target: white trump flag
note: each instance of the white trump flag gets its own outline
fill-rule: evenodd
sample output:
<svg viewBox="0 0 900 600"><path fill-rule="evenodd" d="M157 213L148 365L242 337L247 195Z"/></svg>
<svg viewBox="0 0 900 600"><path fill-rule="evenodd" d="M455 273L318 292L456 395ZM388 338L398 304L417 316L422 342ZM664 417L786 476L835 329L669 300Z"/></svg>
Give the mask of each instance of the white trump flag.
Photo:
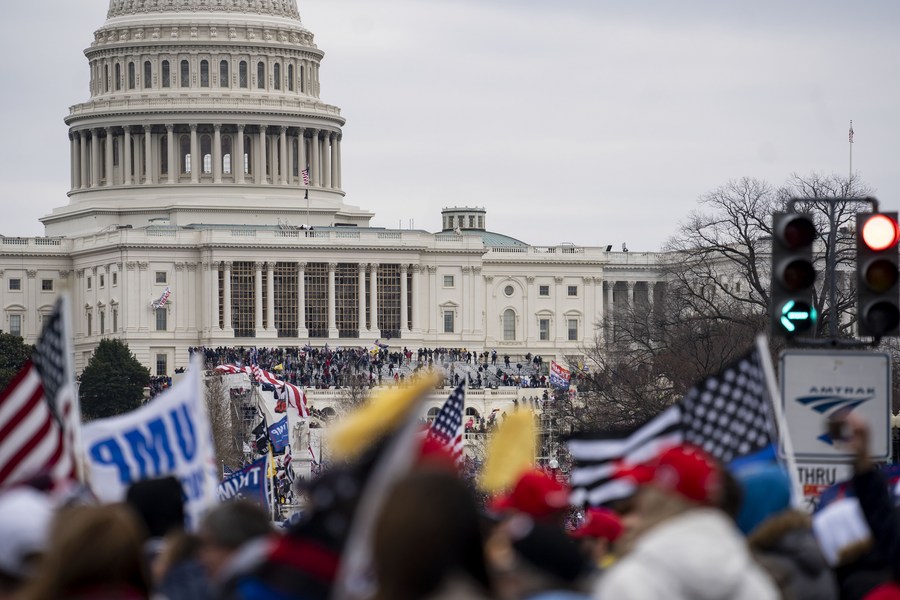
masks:
<svg viewBox="0 0 900 600"><path fill-rule="evenodd" d="M82 429L89 482L95 494L104 502L118 502L124 499L128 488L133 482L172 475L182 483L188 528L194 529L203 513L215 502L219 478L202 380L202 365L196 353L191 366L183 379L142 407L126 414L89 423Z"/></svg>

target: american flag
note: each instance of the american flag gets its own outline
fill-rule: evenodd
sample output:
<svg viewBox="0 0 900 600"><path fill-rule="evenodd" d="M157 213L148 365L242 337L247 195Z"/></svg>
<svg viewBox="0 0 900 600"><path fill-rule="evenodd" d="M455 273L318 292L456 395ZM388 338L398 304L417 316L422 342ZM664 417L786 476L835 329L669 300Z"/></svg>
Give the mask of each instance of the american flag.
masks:
<svg viewBox="0 0 900 600"><path fill-rule="evenodd" d="M462 465L464 458L463 448L464 442L463 425L464 389L461 384L448 397L429 429L426 438L440 443L453 458L458 465Z"/></svg>
<svg viewBox="0 0 900 600"><path fill-rule="evenodd" d="M634 492L633 484L613 477L619 468L647 461L665 447L685 442L698 446L723 463L764 450L776 440L769 416L770 397L767 388L759 350L755 348L718 373L705 379L689 390L680 403L673 405L634 430L624 434L598 433L575 436L566 443L575 463L571 473L572 503L596 505L627 497Z"/></svg>
<svg viewBox="0 0 900 600"><path fill-rule="evenodd" d="M301 173L304 185L309 187L310 181L309 166L306 167L308 168L303 169Z"/></svg>
<svg viewBox="0 0 900 600"><path fill-rule="evenodd" d="M854 143L854 132L852 123L852 119L850 122L849 134L848 135L850 144Z"/></svg>
<svg viewBox="0 0 900 600"><path fill-rule="evenodd" d="M69 331L66 319L67 298L61 296L45 324L31 358L0 395L0 487L13 485L39 474L47 474L55 481L70 480L76 478L75 441L79 419L74 383L71 373Z"/></svg>
<svg viewBox="0 0 900 600"><path fill-rule="evenodd" d="M166 305L171 294L171 291L169 287L166 287L164 291L161 295L159 299L158 299L152 303L154 308L161 308Z"/></svg>

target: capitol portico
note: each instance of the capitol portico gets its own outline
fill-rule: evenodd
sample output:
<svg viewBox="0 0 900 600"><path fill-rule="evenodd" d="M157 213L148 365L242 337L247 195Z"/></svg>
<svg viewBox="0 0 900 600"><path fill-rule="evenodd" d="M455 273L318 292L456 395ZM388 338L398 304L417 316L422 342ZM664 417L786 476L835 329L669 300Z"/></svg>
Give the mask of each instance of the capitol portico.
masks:
<svg viewBox="0 0 900 600"><path fill-rule="evenodd" d="M595 336L595 325L625 303L651 309L664 290L657 255L570 245L537 247L488 229L488 211L479 207L449 207L442 210L439 232L371 227L365 190L355 190L350 205L342 188L344 119L337 107L320 100L319 68L324 55L301 21L295 0L111 0L107 19L87 49L90 98L72 107L68 115L71 179L68 202L42 218L47 237L24 238L7 235L0 238L0 299L4 311L2 328L33 342L57 292L65 287L74 293L76 368L83 368L94 347L104 337L122 337L154 374L169 374L187 362L189 346L355 345L381 338L400 346L462 347L555 357L579 355ZM172 292L165 307L151 306L167 287Z"/></svg>

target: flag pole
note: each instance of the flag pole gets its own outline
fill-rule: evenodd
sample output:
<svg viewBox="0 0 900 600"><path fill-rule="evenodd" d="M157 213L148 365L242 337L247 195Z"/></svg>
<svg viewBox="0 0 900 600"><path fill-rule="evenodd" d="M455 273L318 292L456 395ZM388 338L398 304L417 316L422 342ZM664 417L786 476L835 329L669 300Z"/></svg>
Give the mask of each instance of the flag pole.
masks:
<svg viewBox="0 0 900 600"><path fill-rule="evenodd" d="M849 142L849 167L848 184L848 188L852 183L852 152L854 140L854 132L853 127L852 120L850 120L850 125L848 138Z"/></svg>

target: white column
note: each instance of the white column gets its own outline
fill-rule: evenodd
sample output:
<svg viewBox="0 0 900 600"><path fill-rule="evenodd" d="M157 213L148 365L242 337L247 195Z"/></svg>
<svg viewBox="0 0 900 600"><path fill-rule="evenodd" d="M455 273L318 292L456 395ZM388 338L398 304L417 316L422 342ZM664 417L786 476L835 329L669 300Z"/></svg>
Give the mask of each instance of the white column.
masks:
<svg viewBox="0 0 900 600"><path fill-rule="evenodd" d="M298 135L298 141L299 161L298 163L300 172L308 167L308 160L306 151L305 130L300 128ZM302 176L298 183L302 186Z"/></svg>
<svg viewBox="0 0 900 600"><path fill-rule="evenodd" d="M298 304L298 337L304 338L308 336L308 330L306 325L305 312L305 271L306 263L299 262L298 265Z"/></svg>
<svg viewBox="0 0 900 600"><path fill-rule="evenodd" d="M421 294L420 277L421 266L415 263L412 267L412 324L412 331L417 333L421 331L420 310L420 300L419 298Z"/></svg>
<svg viewBox="0 0 900 600"><path fill-rule="evenodd" d="M608 326L606 337L608 341L612 341L614 334L615 304L614 306L614 293L615 281L606 281L606 308L605 313L606 317L605 322Z"/></svg>
<svg viewBox="0 0 900 600"><path fill-rule="evenodd" d="M235 175L235 179L236 183L241 184L245 183L245 172L244 156L245 152L244 145L244 125L240 124L237 127L237 133L234 145L234 154L232 158L232 171Z"/></svg>
<svg viewBox="0 0 900 600"><path fill-rule="evenodd" d="M214 132L212 152L213 172L213 182L219 184L222 180L222 173L221 124L214 124Z"/></svg>
<svg viewBox="0 0 900 600"><path fill-rule="evenodd" d="M280 131L279 148L280 152L279 171L280 169L279 178L280 185L287 185L287 181L288 165L287 160L288 156L287 147L287 127L281 126Z"/></svg>
<svg viewBox="0 0 900 600"><path fill-rule="evenodd" d="M99 187L100 179L100 144L99 129L91 129L91 176L90 187L94 188Z"/></svg>
<svg viewBox="0 0 900 600"><path fill-rule="evenodd" d="M628 307L633 310L635 306L635 299L634 295L635 281L627 281L628 297Z"/></svg>
<svg viewBox="0 0 900 600"><path fill-rule="evenodd" d="M175 155L174 125L170 124L166 124L167 134L168 171L168 184L174 184L176 180L176 173L180 167L179 164L179 158Z"/></svg>
<svg viewBox="0 0 900 600"><path fill-rule="evenodd" d="M310 140L310 185L317 188L320 184L319 173L319 131L314 129L313 128Z"/></svg>
<svg viewBox="0 0 900 600"><path fill-rule="evenodd" d="M105 142L106 146L105 159L105 173L106 177L105 186L108 187L113 185L114 178L113 173L113 153L114 149L112 129L111 127L105 127L106 134L106 138Z"/></svg>
<svg viewBox="0 0 900 600"><path fill-rule="evenodd" d="M323 154L323 180L324 178L323 186L329 189L332 185L332 161L331 138L334 134L328 133L323 138L322 144Z"/></svg>
<svg viewBox="0 0 900 600"><path fill-rule="evenodd" d="M328 338L335 338L339 337L339 333L336 326L336 294L335 275L336 263L328 263L328 301L327 305L328 309Z"/></svg>
<svg viewBox="0 0 900 600"><path fill-rule="evenodd" d="M202 168L202 159L200 156L199 143L197 131L198 124L190 124L191 169L191 183L199 183L199 179Z"/></svg>
<svg viewBox="0 0 900 600"><path fill-rule="evenodd" d="M220 331L219 324L219 316L218 311L219 307L218 300L218 262L209 262L209 283L210 317L209 330L211 335L216 331Z"/></svg>
<svg viewBox="0 0 900 600"><path fill-rule="evenodd" d="M151 125L145 125L143 129L144 133L144 184L150 184L156 182L156 175L152 167L152 141L153 139ZM167 147L169 167L171 171L172 160L171 153L171 149Z"/></svg>
<svg viewBox="0 0 900 600"><path fill-rule="evenodd" d="M79 187L83 189L88 187L89 183L89 176L88 167L89 163L88 159L87 140L87 132L84 131L79 132L80 152L80 185Z"/></svg>
<svg viewBox="0 0 900 600"><path fill-rule="evenodd" d="M471 329L469 322L469 315L472 311L465 308L467 305L472 306L468 299L471 292L470 288L471 266L462 266L461 271L460 283L461 301L460 313L458 318L459 332L463 334L469 333Z"/></svg>
<svg viewBox="0 0 900 600"><path fill-rule="evenodd" d="M409 324L408 313L408 288L407 284L408 272L408 264L400 264L400 310L401 314L400 325L401 336L409 331L408 322Z"/></svg>
<svg viewBox="0 0 900 600"><path fill-rule="evenodd" d="M366 318L366 292L365 279L366 267L365 263L358 263L358 327L360 337L363 337L364 333L367 329Z"/></svg>
<svg viewBox="0 0 900 600"><path fill-rule="evenodd" d="M333 186L337 189L342 189L342 161L341 144L342 134L338 134L335 139L336 153L335 152L336 172L336 180Z"/></svg>
<svg viewBox="0 0 900 600"><path fill-rule="evenodd" d="M338 169L337 146L337 134L333 132L330 136L331 177L331 187L336 189L339 188L338 179Z"/></svg>
<svg viewBox="0 0 900 600"><path fill-rule="evenodd" d="M274 320L274 262L270 261L267 264L267 278L266 282L267 292L266 315L267 329L274 333L276 330Z"/></svg>
<svg viewBox="0 0 900 600"><path fill-rule="evenodd" d="M124 185L132 185L132 145L131 131L129 126L124 126L124 171L123 169L124 176Z"/></svg>
<svg viewBox="0 0 900 600"><path fill-rule="evenodd" d="M285 180L287 185L295 185L293 170L295 155L294 146L295 136L290 136L290 143L286 145L288 149L287 156L287 168Z"/></svg>
<svg viewBox="0 0 900 600"><path fill-rule="evenodd" d="M261 125L259 128L259 132L257 138L257 161L258 169L255 180L257 184L268 184L267 175L266 136L266 132L267 126Z"/></svg>
<svg viewBox="0 0 900 600"><path fill-rule="evenodd" d="M556 322L555 321L554 333L551 338L554 341L567 339L565 319L563 315L562 305L563 293L563 285L564 278L561 276L554 276L555 285L554 294L554 311Z"/></svg>
<svg viewBox="0 0 900 600"><path fill-rule="evenodd" d="M232 262L228 261L223 263L224 269L223 293L224 329L233 335L232 309L231 286L231 278Z"/></svg>
<svg viewBox="0 0 900 600"><path fill-rule="evenodd" d="M255 314L255 320L254 324L256 335L258 336L262 333L263 329L262 323L263 319L262 290L262 270L265 263L259 262L255 262L255 300L254 304Z"/></svg>
<svg viewBox="0 0 900 600"><path fill-rule="evenodd" d="M81 188L82 173L81 142L81 134L73 131L71 148L73 168L72 169L72 184L71 188L74 190Z"/></svg>
<svg viewBox="0 0 900 600"><path fill-rule="evenodd" d="M370 331L380 336L380 329L378 323L378 304L377 281L378 263L370 263L370 270Z"/></svg>

